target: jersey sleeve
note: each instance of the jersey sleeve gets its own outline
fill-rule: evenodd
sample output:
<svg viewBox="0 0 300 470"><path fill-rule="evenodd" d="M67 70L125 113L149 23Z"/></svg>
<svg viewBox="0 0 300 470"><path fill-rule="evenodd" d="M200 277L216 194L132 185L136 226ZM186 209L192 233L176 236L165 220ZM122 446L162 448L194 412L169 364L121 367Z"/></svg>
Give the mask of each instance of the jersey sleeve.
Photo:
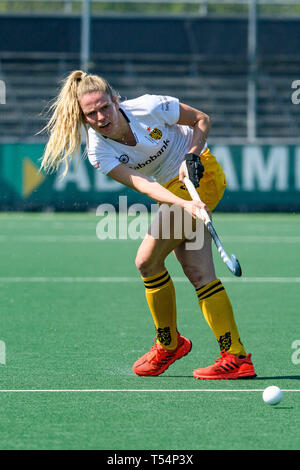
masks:
<svg viewBox="0 0 300 470"><path fill-rule="evenodd" d="M149 108L150 113L154 116L168 125L172 125L178 123L180 111L179 106L179 101L177 98L163 95L146 95L146 101Z"/></svg>
<svg viewBox="0 0 300 470"><path fill-rule="evenodd" d="M106 175L114 168L120 164L120 161L116 157L111 149L103 147L103 143L98 139L94 136L93 132L89 132L89 139L87 151L88 158L90 163L96 170L100 171Z"/></svg>

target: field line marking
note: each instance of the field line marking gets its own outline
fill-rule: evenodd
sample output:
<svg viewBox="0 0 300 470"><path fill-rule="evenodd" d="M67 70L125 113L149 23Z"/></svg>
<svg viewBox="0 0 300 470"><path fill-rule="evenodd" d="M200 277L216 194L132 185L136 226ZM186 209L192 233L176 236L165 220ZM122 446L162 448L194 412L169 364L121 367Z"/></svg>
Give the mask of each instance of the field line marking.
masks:
<svg viewBox="0 0 300 470"><path fill-rule="evenodd" d="M73 277L69 276L61 277L31 277L19 276L15 277L0 277L0 282L7 283L21 283L25 282L32 283L73 283L79 282L83 283L87 282L94 283L130 283L141 282L140 277L88 277ZM222 282L235 283L296 283L296 284L300 283L300 277L243 277L239 279L232 277L221 277ZM175 282L189 282L186 277L177 277L175 276L171 278Z"/></svg>
<svg viewBox="0 0 300 470"><path fill-rule="evenodd" d="M134 393L173 393L182 392L186 393L193 392L226 392L263 392L265 389L0 389L0 393L119 393L123 392ZM284 392L300 392L300 389L280 389Z"/></svg>
<svg viewBox="0 0 300 470"><path fill-rule="evenodd" d="M97 238L96 234L92 235L83 234L81 235L68 234L62 235L5 235L1 234L0 237L0 243L13 242L36 243L59 243L57 242L66 243L94 243L117 242L136 242L142 241L143 237L141 237L136 240L131 240L130 238L120 239L118 237L101 240ZM273 244L282 243L300 243L300 236L284 235L273 236L241 235L232 236L232 235L221 235L221 237L224 242L239 243L275 243Z"/></svg>

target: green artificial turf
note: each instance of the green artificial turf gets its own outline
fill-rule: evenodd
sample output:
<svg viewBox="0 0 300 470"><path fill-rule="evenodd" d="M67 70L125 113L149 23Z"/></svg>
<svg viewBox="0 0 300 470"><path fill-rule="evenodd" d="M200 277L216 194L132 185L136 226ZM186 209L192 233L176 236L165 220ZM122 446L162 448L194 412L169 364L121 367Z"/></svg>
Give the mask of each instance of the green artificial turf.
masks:
<svg viewBox="0 0 300 470"><path fill-rule="evenodd" d="M222 381L201 381L193 378L193 369L212 364L218 353L218 346L200 311L194 290L184 278L182 270L172 254L167 260L167 267L174 280L177 298L179 331L193 341L192 353L175 363L161 377L136 377L131 368L133 362L153 345L154 331L152 319L146 304L143 284L133 263L140 240L96 240L97 217L92 214L0 214L0 289L0 339L5 345L5 363L0 364L0 449L61 449L158 450L299 449L300 395L300 364L292 360L293 343L300 338L299 302L300 274L300 216L281 214L215 214L215 225L227 251L237 255L243 268L243 278L237 279L231 275L214 249L217 270L230 296L243 343L252 356L258 376L255 380ZM278 385L283 391L283 401L277 406L266 405L262 399L262 390L270 385Z"/></svg>

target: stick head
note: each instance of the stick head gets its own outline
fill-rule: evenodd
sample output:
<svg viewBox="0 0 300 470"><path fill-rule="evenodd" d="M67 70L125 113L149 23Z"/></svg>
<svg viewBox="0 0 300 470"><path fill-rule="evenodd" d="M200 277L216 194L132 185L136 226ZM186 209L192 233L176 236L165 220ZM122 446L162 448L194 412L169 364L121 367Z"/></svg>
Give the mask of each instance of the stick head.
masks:
<svg viewBox="0 0 300 470"><path fill-rule="evenodd" d="M230 270L235 276L240 277L242 276L242 270L239 262L235 255L232 254L231 257L231 267L228 266Z"/></svg>

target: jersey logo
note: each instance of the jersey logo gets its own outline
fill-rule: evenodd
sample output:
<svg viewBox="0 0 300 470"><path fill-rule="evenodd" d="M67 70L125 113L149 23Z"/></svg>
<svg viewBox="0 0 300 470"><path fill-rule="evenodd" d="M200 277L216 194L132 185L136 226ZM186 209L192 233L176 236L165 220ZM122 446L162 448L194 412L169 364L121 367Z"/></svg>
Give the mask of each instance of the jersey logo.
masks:
<svg viewBox="0 0 300 470"><path fill-rule="evenodd" d="M156 128L154 128L149 134L154 140L158 140L161 139L162 135L162 133L160 129Z"/></svg>
<svg viewBox="0 0 300 470"><path fill-rule="evenodd" d="M124 164L128 163L129 159L128 155L124 154L122 154L119 158L118 156L119 161Z"/></svg>
<svg viewBox="0 0 300 470"><path fill-rule="evenodd" d="M100 162L95 163L97 164L93 164L93 167L96 169L100 167Z"/></svg>

